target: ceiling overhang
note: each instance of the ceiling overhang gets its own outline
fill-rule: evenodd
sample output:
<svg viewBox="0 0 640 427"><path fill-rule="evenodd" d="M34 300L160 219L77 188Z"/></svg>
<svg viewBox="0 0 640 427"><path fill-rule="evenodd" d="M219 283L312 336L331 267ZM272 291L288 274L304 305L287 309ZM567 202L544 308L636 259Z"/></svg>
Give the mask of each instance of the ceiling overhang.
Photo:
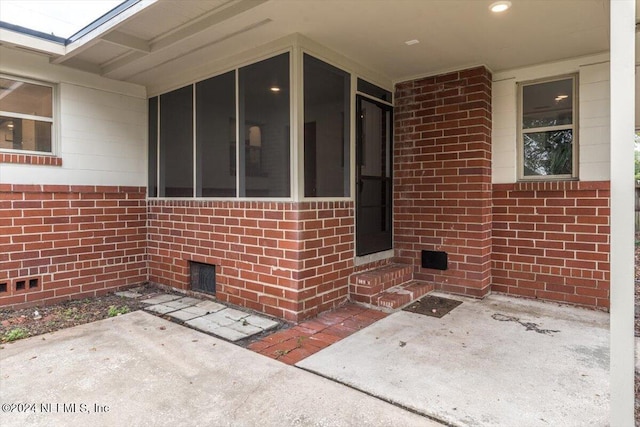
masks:
<svg viewBox="0 0 640 427"><path fill-rule="evenodd" d="M190 1L142 0L65 46L0 28L0 42L6 46L27 49L48 55L52 63L79 69L109 78L148 86L157 86L164 76L197 67L214 59L218 61L275 41L292 34L300 34L394 81L483 64L492 70L497 71L605 52L609 49L609 0L556 0L552 2L529 0L512 0L512 7L501 15L489 11L490 0L455 1L449 0L358 1L294 0L208 0Z"/></svg>

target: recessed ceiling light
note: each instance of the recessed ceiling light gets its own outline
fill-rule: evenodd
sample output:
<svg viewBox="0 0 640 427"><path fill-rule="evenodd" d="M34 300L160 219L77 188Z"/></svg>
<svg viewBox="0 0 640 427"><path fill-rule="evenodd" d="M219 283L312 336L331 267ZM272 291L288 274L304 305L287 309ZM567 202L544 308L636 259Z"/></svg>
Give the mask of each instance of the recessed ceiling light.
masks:
<svg viewBox="0 0 640 427"><path fill-rule="evenodd" d="M555 99L556 102L559 102L560 101L568 98L568 95L558 95Z"/></svg>
<svg viewBox="0 0 640 427"><path fill-rule="evenodd" d="M412 40L405 41L405 44L409 46L412 45L418 44L419 42L420 41L416 39L412 39Z"/></svg>
<svg viewBox="0 0 640 427"><path fill-rule="evenodd" d="M489 8L492 12L497 13L503 12L509 9L512 5L510 1L499 1L492 3L489 7Z"/></svg>
<svg viewBox="0 0 640 427"><path fill-rule="evenodd" d="M280 87L276 86L272 86L271 88L270 86L270 90L273 92L279 92L281 90Z"/></svg>

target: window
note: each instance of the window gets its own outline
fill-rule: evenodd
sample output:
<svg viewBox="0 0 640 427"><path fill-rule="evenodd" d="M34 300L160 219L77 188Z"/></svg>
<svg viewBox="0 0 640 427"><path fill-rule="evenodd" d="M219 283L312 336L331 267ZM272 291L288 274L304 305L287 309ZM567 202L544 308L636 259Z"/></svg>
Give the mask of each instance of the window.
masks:
<svg viewBox="0 0 640 427"><path fill-rule="evenodd" d="M49 85L23 81L4 77L0 77L0 150L18 150L26 152L45 153L52 153L53 101L53 87Z"/></svg>
<svg viewBox="0 0 640 427"><path fill-rule="evenodd" d="M149 99L149 156L149 197L290 197L290 101L289 54L285 53L184 87Z"/></svg>
<svg viewBox="0 0 640 427"><path fill-rule="evenodd" d="M235 71L231 72L202 81L196 84L196 183L197 190L196 197L236 197L236 180L234 171L236 167L236 143L235 118L236 114L235 95Z"/></svg>
<svg viewBox="0 0 640 427"><path fill-rule="evenodd" d="M350 74L305 54L304 59L304 189L305 197L348 197L350 193L350 90Z"/></svg>
<svg viewBox="0 0 640 427"><path fill-rule="evenodd" d="M519 89L520 104L519 149L519 167L521 179L568 179L577 177L577 142L576 75L549 80L520 84Z"/></svg>
<svg viewBox="0 0 640 427"><path fill-rule="evenodd" d="M239 131L240 139L239 162L239 192L241 197L290 197L290 102L289 79L289 54L287 53L239 69L239 100L240 126Z"/></svg>
<svg viewBox="0 0 640 427"><path fill-rule="evenodd" d="M193 86L189 85L160 96L160 133L159 137L160 161L160 179L159 192L161 197L193 197Z"/></svg>
<svg viewBox="0 0 640 427"><path fill-rule="evenodd" d="M158 97L149 99L148 106L148 116L149 120L148 131L148 179L149 183L148 192L148 197L157 197L157 165L158 143L157 137L158 133Z"/></svg>

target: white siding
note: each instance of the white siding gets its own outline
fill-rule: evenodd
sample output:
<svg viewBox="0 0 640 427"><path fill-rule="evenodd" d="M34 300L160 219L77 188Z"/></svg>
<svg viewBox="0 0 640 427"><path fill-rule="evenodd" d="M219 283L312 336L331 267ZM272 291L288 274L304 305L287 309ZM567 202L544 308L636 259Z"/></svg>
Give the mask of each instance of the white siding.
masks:
<svg viewBox="0 0 640 427"><path fill-rule="evenodd" d="M584 66L580 67L579 114L580 125L579 130L579 178L584 181L610 180L610 125L609 62Z"/></svg>
<svg viewBox="0 0 640 427"><path fill-rule="evenodd" d="M578 143L579 169L578 176L581 181L590 181L609 180L610 174L609 102L609 68L608 55L598 55L497 73L493 75L492 95L492 116L493 120L492 143L492 182L497 183L509 183L517 181L517 84L521 82L574 73L578 73L579 86L578 91Z"/></svg>
<svg viewBox="0 0 640 427"><path fill-rule="evenodd" d="M106 185L133 186L146 186L147 152L147 109L146 92L144 87L116 81L50 64L46 57L0 48L0 72L7 74L49 82L57 85L57 102L54 120L56 139L55 152L62 160L62 167L16 164L0 164L0 183L25 184Z"/></svg>

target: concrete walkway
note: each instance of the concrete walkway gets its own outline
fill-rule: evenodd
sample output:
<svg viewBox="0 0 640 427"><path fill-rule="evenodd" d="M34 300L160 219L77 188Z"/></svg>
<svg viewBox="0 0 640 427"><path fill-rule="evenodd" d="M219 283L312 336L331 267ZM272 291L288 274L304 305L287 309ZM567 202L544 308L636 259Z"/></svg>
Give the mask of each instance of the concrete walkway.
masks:
<svg viewBox="0 0 640 427"><path fill-rule="evenodd" d="M579 308L499 296L490 296L481 301L439 294L443 297L464 300L462 304L441 319L407 312L397 312L299 362L298 366L456 426L514 426L523 427L546 426L608 426L609 408L609 349L608 314Z"/></svg>
<svg viewBox="0 0 640 427"><path fill-rule="evenodd" d="M213 337L141 311L7 344L0 351L0 401L3 405L0 420L2 426L179 426L437 426L435 422L311 373L287 365Z"/></svg>
<svg viewBox="0 0 640 427"><path fill-rule="evenodd" d="M149 298L145 298L140 294L134 291L122 291L115 294L127 298L139 299L142 303L146 304L145 310L160 315L165 315L178 322L183 322L193 328L225 339L232 342L236 342L278 327L280 323L263 316L250 312L243 311L232 308L214 301L182 296L169 293L160 292Z"/></svg>

